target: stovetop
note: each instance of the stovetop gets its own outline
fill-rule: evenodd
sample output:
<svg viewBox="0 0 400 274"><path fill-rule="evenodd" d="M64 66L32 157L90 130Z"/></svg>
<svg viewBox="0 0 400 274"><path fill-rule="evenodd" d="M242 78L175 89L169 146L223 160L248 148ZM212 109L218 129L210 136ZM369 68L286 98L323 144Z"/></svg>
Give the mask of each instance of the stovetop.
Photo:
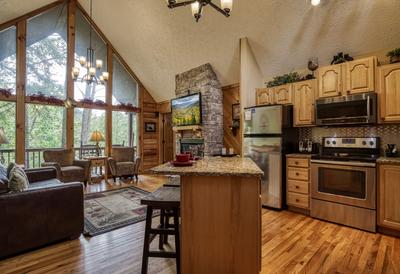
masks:
<svg viewBox="0 0 400 274"><path fill-rule="evenodd" d="M327 137L323 139L322 150L319 155L313 155L311 159L325 160L336 161L344 161L367 162L376 162L380 155L379 142L380 142L379 137L356 138L352 137L348 138L338 137Z"/></svg>

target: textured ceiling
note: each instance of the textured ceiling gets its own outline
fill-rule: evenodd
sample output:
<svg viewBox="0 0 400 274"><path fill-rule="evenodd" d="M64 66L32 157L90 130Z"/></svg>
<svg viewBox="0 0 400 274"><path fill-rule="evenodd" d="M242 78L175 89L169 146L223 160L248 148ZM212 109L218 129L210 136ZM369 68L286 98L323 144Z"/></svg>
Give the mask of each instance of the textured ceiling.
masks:
<svg viewBox="0 0 400 274"><path fill-rule="evenodd" d="M174 97L175 75L208 62L212 64L222 84L225 85L239 82L240 71L239 50L239 38L247 36L264 76L280 74L305 67L309 57L318 56L322 65L327 63L337 51L345 51L353 55L357 55L400 46L400 0L321 0L322 4L317 7L310 6L309 0L235 0L231 18L226 18L207 7L199 23L195 23L191 16L190 7L185 7L169 11L164 0L93 0L94 20L121 54L156 100L161 101ZM18 16L53 1L37 0L29 1L7 0L0 0L0 23ZM88 11L89 0L78 0Z"/></svg>

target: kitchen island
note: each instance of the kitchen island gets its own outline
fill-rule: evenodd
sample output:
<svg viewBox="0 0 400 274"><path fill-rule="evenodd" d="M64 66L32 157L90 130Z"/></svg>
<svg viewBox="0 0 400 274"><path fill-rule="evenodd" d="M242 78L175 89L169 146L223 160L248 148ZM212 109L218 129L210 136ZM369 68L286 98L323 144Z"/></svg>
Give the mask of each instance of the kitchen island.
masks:
<svg viewBox="0 0 400 274"><path fill-rule="evenodd" d="M238 157L229 158L213 157L205 158L196 162L193 166L185 167L175 167L168 163L151 169L151 173L166 175L181 175L181 273L259 273L261 266L261 216L260 179L263 173L251 159Z"/></svg>

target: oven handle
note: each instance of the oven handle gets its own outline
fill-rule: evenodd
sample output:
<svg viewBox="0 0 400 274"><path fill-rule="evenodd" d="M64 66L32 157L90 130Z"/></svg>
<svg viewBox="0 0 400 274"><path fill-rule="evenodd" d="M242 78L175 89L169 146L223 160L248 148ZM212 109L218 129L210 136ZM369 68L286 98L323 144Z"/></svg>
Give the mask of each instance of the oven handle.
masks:
<svg viewBox="0 0 400 274"><path fill-rule="evenodd" d="M325 164L342 165L349 166L366 167L376 167L376 163L355 162L339 161L320 160L319 160L311 160L311 163Z"/></svg>
<svg viewBox="0 0 400 274"><path fill-rule="evenodd" d="M370 96L367 96L367 115L369 121L369 119L371 114L370 105Z"/></svg>

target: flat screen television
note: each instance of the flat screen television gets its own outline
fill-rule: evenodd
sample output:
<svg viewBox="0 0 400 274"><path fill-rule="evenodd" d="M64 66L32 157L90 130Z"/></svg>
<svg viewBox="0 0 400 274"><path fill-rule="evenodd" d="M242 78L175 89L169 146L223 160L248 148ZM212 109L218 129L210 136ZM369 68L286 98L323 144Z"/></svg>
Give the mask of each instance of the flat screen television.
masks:
<svg viewBox="0 0 400 274"><path fill-rule="evenodd" d="M173 126L182 126L197 125L201 125L202 121L201 106L201 94L199 93L190 95L174 99L171 100L172 120Z"/></svg>

